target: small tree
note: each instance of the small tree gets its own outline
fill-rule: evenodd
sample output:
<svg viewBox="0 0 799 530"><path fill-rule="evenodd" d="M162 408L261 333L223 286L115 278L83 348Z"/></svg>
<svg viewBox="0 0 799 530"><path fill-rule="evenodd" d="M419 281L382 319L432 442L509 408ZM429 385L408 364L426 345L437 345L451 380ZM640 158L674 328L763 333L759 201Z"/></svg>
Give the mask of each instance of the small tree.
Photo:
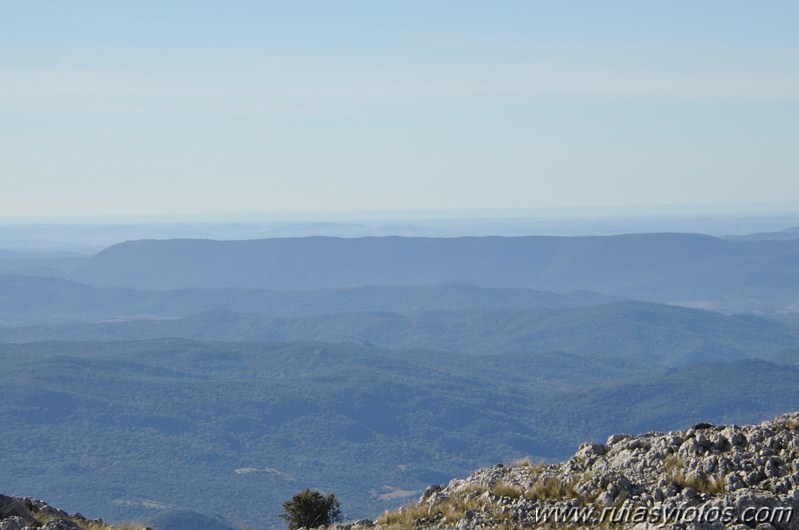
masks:
<svg viewBox="0 0 799 530"><path fill-rule="evenodd" d="M301 528L315 528L342 520L342 516L339 502L332 493L324 497L320 492L306 488L301 492L293 496L292 499L283 503L285 513L278 516L288 522L288 530L294 530Z"/></svg>

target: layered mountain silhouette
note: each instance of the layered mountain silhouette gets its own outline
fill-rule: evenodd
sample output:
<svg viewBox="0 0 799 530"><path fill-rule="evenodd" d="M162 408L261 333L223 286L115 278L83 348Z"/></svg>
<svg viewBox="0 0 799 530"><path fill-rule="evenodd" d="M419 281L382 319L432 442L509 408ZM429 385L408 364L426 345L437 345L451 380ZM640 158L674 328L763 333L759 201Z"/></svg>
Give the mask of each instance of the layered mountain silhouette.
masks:
<svg viewBox="0 0 799 530"><path fill-rule="evenodd" d="M79 263L64 274L71 279L97 286L124 286L148 289L211 288L229 287L269 289L343 288L367 285L407 285L462 284L496 288L520 287L552 291L586 290L649 301L688 304L725 310L755 309L793 303L799 295L799 240L733 241L697 234L639 234L597 237L494 237L426 238L376 237L346 239L317 237L238 241L185 240L143 240L117 244Z"/></svg>

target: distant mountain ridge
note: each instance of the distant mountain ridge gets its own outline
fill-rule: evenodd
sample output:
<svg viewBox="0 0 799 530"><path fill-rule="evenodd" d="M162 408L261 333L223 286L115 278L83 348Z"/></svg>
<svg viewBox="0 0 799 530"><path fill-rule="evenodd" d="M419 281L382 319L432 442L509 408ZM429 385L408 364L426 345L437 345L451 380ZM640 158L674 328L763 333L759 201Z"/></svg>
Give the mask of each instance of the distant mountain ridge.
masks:
<svg viewBox="0 0 799 530"><path fill-rule="evenodd" d="M799 226L794 226L781 231L773 232L763 232L744 235L733 235L725 236L725 239L741 241L769 241L792 240L799 239Z"/></svg>
<svg viewBox="0 0 799 530"><path fill-rule="evenodd" d="M177 240L124 242L91 257L26 259L0 254L0 258L0 372L4 375L0 414L4 488L119 520L160 521L174 529L220 523L195 512L219 514L234 526L283 527L276 516L287 496L306 487L335 492L350 517L368 516L406 503L429 485L483 466L527 456L535 460L567 457L583 439L601 439L612 432L674 429L699 421L758 421L795 408L799 398L799 241L734 241L693 234L642 234L610 237L309 238L244 241Z"/></svg>
<svg viewBox="0 0 799 530"><path fill-rule="evenodd" d="M66 277L95 286L123 286L150 289L203 288L315 289L352 287L366 285L413 285L466 284L493 288L520 287L553 291L586 290L649 301L675 303L736 311L788 305L799 300L799 240L775 241L733 241L697 234L636 234L598 237L483 237L435 238L370 237L349 239L318 237L236 241L188 240L145 240L120 243L78 263Z"/></svg>

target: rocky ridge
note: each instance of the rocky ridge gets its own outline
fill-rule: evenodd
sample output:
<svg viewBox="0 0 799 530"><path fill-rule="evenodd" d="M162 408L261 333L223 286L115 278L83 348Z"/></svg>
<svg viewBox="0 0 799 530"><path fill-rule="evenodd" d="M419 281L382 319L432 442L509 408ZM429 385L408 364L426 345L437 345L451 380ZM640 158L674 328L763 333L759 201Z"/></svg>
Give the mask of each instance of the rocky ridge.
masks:
<svg viewBox="0 0 799 530"><path fill-rule="evenodd" d="M116 528L109 525L101 519L89 519L78 513L71 515L64 511L53 507L42 501L28 497L23 498L0 495L0 530L142 530L142 527L130 526Z"/></svg>
<svg viewBox="0 0 799 530"><path fill-rule="evenodd" d="M460 530L530 528L618 528L640 530L648 528L711 530L732 529L799 530L799 412L784 415L770 421L748 426L699 424L684 431L664 433L653 432L635 436L617 434L609 437L605 443L584 443L568 461L557 464L533 464L527 461L483 469L464 479L454 479L446 485L428 487L418 503L381 515L374 524L377 529L415 528L433 530L455 529ZM368 525L360 523L338 527L355 529Z"/></svg>

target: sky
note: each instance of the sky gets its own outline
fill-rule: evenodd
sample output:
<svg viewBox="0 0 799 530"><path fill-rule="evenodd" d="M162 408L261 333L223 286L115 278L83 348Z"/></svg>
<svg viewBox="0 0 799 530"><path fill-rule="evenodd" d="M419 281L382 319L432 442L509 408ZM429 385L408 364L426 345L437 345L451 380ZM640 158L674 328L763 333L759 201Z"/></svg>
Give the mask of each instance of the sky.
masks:
<svg viewBox="0 0 799 530"><path fill-rule="evenodd" d="M161 1L1 0L0 5L0 215L32 219L59 216L274 214L284 212L478 211L613 208L718 205L799 210L799 2L789 1L479 1Z"/></svg>

